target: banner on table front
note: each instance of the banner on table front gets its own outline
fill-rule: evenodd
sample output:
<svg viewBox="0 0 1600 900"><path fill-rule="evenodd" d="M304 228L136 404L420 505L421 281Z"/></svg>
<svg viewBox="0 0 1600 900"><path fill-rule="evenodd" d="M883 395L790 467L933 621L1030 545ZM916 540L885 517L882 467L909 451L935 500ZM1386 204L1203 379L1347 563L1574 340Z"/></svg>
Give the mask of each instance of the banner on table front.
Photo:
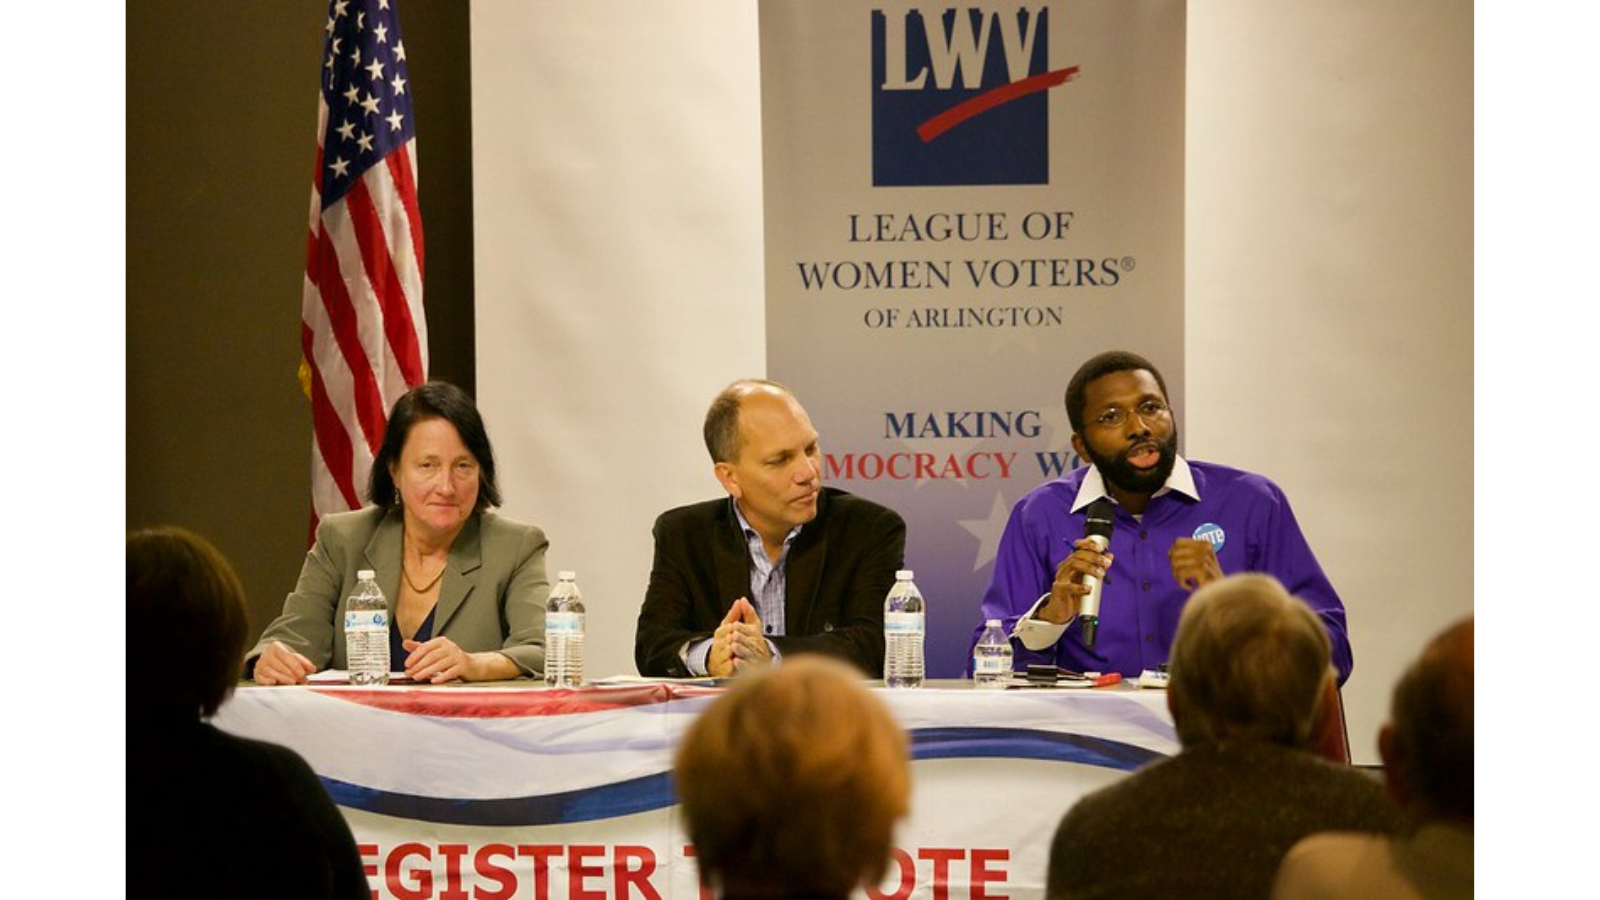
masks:
<svg viewBox="0 0 1600 900"><path fill-rule="evenodd" d="M242 688L223 706L214 723L233 734L286 745L306 758L352 826L375 897L414 900L457 898L698 898L697 868L671 781L673 752L692 721L718 692L714 689L660 684L584 690ZM988 692L927 689L877 692L912 739L912 814L897 830L892 866L872 899L940 896L952 888L971 887L972 896L1035 896L1042 887L1051 833L1075 799L1177 749L1162 694L1071 691ZM730 790L739 789L738 773L730 773Z"/></svg>
<svg viewBox="0 0 1600 900"><path fill-rule="evenodd" d="M1062 398L1067 380L1083 359L1107 348L1133 349L1161 367L1176 408L1182 411L1185 5L1171 0L963 3L762 0L760 8L768 373L796 391L821 434L825 481L898 509L908 523L907 561L929 603L927 660L931 678L960 675L1009 507L1028 490L1077 466Z"/></svg>

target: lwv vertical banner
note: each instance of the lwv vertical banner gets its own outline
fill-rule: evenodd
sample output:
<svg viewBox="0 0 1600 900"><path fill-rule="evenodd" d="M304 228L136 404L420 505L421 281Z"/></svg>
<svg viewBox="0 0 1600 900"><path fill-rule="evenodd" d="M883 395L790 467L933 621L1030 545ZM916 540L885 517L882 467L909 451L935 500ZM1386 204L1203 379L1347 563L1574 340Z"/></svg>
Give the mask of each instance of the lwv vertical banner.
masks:
<svg viewBox="0 0 1600 900"><path fill-rule="evenodd" d="M1006 514L1023 493L1077 465L1063 404L1066 382L1083 359L1111 347L1139 352L1161 366L1177 410L1183 409L1185 5L1181 0L1090 0L965 4L844 0L763 0L760 7L768 375L794 388L821 434L825 481L898 509L908 523L907 561L929 603L927 658L930 678L961 675Z"/></svg>

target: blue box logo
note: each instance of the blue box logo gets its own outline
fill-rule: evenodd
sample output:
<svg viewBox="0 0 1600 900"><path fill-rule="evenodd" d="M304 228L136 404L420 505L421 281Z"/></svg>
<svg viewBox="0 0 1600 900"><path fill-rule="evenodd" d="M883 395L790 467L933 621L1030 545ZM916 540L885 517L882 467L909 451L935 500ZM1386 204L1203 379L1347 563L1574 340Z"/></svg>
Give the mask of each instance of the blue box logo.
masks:
<svg viewBox="0 0 1600 900"><path fill-rule="evenodd" d="M873 186L1025 185L1049 183L1048 90L1076 76L1077 68L1048 70L1048 10L1041 6L1008 12L955 8L924 12L916 9L872 12Z"/></svg>

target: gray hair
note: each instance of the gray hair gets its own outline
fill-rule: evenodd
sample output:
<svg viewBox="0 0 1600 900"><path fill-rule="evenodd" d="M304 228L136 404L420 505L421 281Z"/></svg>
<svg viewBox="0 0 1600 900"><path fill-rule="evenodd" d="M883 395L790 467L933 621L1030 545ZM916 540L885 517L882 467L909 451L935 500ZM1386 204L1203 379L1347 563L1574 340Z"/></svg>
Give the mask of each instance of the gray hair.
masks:
<svg viewBox="0 0 1600 900"><path fill-rule="evenodd" d="M1306 746L1331 672L1330 639L1316 614L1268 574L1239 574L1213 581L1194 592L1181 615L1170 658L1170 699L1181 743L1186 747L1240 739L1263 741L1297 748Z"/></svg>

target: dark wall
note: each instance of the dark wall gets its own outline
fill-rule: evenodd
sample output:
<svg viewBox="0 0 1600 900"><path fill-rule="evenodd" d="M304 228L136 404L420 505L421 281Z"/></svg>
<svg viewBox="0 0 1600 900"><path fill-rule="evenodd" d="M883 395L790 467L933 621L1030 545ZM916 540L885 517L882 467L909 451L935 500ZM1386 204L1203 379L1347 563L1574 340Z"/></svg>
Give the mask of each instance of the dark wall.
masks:
<svg viewBox="0 0 1600 900"><path fill-rule="evenodd" d="M234 562L250 597L256 632L278 613L303 561L308 539L311 441L309 406L298 384L300 314L317 112L316 90L327 3L209 4L160 0L127 8L127 526L178 523L209 537ZM418 131L418 181L426 252L424 300L429 332L430 374L474 391L470 65L468 3L398 3Z"/></svg>

